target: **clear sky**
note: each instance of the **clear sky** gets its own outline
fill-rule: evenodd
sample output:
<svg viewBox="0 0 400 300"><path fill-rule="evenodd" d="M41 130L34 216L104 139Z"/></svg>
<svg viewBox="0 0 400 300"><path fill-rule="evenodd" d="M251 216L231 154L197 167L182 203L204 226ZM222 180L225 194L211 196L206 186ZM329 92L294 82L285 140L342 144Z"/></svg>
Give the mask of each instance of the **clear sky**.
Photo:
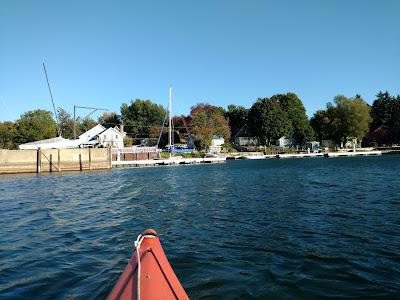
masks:
<svg viewBox="0 0 400 300"><path fill-rule="evenodd" d="M164 105L168 104L168 86L173 85L174 113L189 113L190 107L201 101L225 107L232 103L249 107L259 97L269 97L276 93L295 92L302 100L310 116L338 94L349 96L360 94L370 104L379 90L387 90L394 95L400 93L400 0L294 0L258 1L254 0L160 1L81 1L1 0L0 5L0 120L15 120L25 111L40 108L52 110L41 62L46 64L56 104L71 112L74 104L102 107L119 112L120 104L136 98L149 99Z"/></svg>

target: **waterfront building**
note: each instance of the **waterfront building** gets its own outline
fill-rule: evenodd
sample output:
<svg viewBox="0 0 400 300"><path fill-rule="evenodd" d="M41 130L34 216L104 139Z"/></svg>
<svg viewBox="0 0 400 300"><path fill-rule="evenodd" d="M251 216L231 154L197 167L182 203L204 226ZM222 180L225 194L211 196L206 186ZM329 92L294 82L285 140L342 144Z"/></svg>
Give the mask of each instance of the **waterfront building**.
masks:
<svg viewBox="0 0 400 300"><path fill-rule="evenodd" d="M209 149L209 152L213 154L219 154L221 152L222 146L223 145L225 141L224 138L217 136L213 136L213 138L211 142L211 145Z"/></svg>
<svg viewBox="0 0 400 300"><path fill-rule="evenodd" d="M81 143L80 142L79 140L70 140L60 137L54 137L56 138L52 138L43 140L35 141L19 145L19 149L24 150L36 150L40 148L41 149L60 149L75 148L79 147Z"/></svg>
<svg viewBox="0 0 400 300"><path fill-rule="evenodd" d="M236 145L243 146L256 146L260 145L259 138L257 137L250 137L244 136L234 137L234 142Z"/></svg>
<svg viewBox="0 0 400 300"><path fill-rule="evenodd" d="M233 142L237 145L243 147L254 146L252 147L260 145L260 141L259 138L252 135L249 127L246 123L233 137Z"/></svg>
<svg viewBox="0 0 400 300"><path fill-rule="evenodd" d="M81 145L89 147L92 147L96 145L97 144L98 136L103 132L107 129L106 128L100 124L97 124L97 125L93 127L87 131L81 134L78 138L81 142Z"/></svg>
<svg viewBox="0 0 400 300"><path fill-rule="evenodd" d="M31 142L19 145L19 149L25 149L23 150L32 149L58 149L77 148L100 147L107 147L122 148L124 147L123 140L126 135L122 128L115 127L106 129L103 125L98 124L89 130L79 136L78 139L72 140L66 139L62 137L57 137L49 139L36 141Z"/></svg>
<svg viewBox="0 0 400 300"><path fill-rule="evenodd" d="M277 140L276 145L283 148L289 147L293 147L294 145L294 140L291 138L284 136L283 136Z"/></svg>
<svg viewBox="0 0 400 300"><path fill-rule="evenodd" d="M111 127L104 131L99 134L97 140L98 138L98 142L102 147L106 147L123 148L124 146L123 140L127 134L123 131L119 131L121 130L116 126L113 128Z"/></svg>
<svg viewBox="0 0 400 300"><path fill-rule="evenodd" d="M316 141L312 141L310 142L306 142L305 147L307 149L308 149L313 152L315 151L319 151L320 149L320 142Z"/></svg>
<svg viewBox="0 0 400 300"><path fill-rule="evenodd" d="M363 146L373 146L390 145L391 143L391 137L389 127L385 126L386 125L382 125L377 128L371 132L366 135L362 142Z"/></svg>

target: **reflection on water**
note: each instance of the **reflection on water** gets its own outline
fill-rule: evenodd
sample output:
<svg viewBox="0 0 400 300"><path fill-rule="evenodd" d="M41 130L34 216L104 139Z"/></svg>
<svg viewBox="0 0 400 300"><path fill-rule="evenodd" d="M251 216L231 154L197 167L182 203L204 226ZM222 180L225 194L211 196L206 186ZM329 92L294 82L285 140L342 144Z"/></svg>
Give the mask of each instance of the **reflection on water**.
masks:
<svg viewBox="0 0 400 300"><path fill-rule="evenodd" d="M159 231L161 241L173 267L188 293L194 299L245 299L396 298L400 293L400 179L396 170L400 164L400 156L358 158L237 161L213 165L129 169L95 172L8 176L0 176L0 298L13 299L27 298L48 299L58 298L83 299L105 298L132 254L132 242L143 229L153 227Z"/></svg>

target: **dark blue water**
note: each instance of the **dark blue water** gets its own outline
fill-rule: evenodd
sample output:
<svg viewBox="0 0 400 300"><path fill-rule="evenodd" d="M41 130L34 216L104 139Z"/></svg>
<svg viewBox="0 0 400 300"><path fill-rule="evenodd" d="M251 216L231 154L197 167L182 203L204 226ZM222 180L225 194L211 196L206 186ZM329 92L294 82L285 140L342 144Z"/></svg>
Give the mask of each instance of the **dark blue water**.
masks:
<svg viewBox="0 0 400 300"><path fill-rule="evenodd" d="M132 254L132 242L143 229L152 227L159 231L160 238L171 264L192 299L389 299L400 298L400 156L383 157L294 159L255 161L237 161L214 165L188 166L130 169L97 172L7 176L0 176L0 299L34 298L39 299L100 299L106 297Z"/></svg>

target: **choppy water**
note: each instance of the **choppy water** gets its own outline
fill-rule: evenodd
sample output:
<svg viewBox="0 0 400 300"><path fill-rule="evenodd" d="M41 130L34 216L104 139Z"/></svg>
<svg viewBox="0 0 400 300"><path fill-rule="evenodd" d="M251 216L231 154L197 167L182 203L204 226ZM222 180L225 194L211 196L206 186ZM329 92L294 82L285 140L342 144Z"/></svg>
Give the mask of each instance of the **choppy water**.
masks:
<svg viewBox="0 0 400 300"><path fill-rule="evenodd" d="M400 298L400 156L383 157L294 159L255 161L238 161L215 165L185 166L116 170L100 172L7 176L0 176L0 298L9 299L31 298L42 299L93 299L106 297L132 254L132 242L143 229L152 227L158 230L162 244L175 271L192 299L367 299Z"/></svg>

